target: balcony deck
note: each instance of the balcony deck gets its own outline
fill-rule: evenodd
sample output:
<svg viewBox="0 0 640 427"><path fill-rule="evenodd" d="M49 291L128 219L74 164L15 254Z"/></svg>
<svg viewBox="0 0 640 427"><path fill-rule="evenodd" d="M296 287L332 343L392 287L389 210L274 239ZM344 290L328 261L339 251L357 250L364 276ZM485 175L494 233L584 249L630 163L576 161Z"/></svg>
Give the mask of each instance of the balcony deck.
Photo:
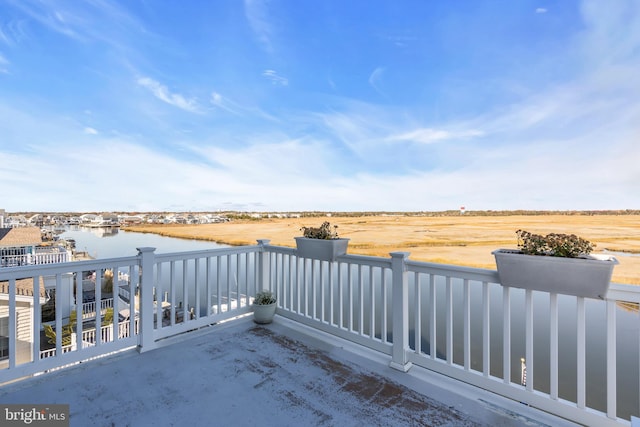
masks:
<svg viewBox="0 0 640 427"><path fill-rule="evenodd" d="M3 386L0 390L0 403L33 403L70 404L71 426L102 425L368 425L499 426L542 425L569 426L573 424L527 406L415 366L406 374L389 367L389 359L376 352L277 316L271 325L257 326L247 317L159 341L159 348L141 354L132 350Z"/></svg>

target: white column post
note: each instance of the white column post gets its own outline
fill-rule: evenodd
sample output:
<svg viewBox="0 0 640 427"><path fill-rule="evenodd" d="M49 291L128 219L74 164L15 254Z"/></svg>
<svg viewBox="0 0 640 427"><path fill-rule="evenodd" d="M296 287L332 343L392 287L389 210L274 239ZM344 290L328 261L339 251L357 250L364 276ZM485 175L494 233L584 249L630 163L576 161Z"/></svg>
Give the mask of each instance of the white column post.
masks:
<svg viewBox="0 0 640 427"><path fill-rule="evenodd" d="M261 248L258 258L258 276L256 282L256 286L255 293L262 291L263 289L267 289L272 291L270 281L269 279L270 275L270 253L265 250L265 245L266 246L270 243L270 239L260 239L256 240ZM279 296L275 295L279 300Z"/></svg>
<svg viewBox="0 0 640 427"><path fill-rule="evenodd" d="M409 339L408 280L408 275L406 267L406 260L409 256L409 252L394 252L390 254L392 258L392 330L393 336L392 359L389 366L400 371L406 372L412 367L412 363L407 360L407 355Z"/></svg>
<svg viewBox="0 0 640 427"><path fill-rule="evenodd" d="M154 255L155 248L149 247L137 248L140 261L140 271L141 275L140 284L139 309L140 322L138 342L138 351L141 353L154 349L156 345L154 338L154 329L153 284L153 273L155 254ZM135 305L135 292L131 288L130 299L130 305ZM135 313L135 307L130 307L130 312ZM114 318L117 322L117 313L114 313Z"/></svg>

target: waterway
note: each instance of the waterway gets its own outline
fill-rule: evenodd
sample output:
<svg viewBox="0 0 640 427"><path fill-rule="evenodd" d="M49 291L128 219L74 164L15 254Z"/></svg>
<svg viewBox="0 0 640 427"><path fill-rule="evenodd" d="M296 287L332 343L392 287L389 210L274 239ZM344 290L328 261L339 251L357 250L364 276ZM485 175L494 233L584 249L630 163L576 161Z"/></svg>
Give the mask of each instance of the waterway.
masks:
<svg viewBox="0 0 640 427"><path fill-rule="evenodd" d="M69 226L67 230L58 236L62 239L74 239L76 243L76 250L85 252L93 258L99 259L130 256L138 254L136 247L156 247L156 253L168 253L210 249L228 246L208 241L167 237L149 233L142 233L123 231L116 227L90 228L75 226Z"/></svg>

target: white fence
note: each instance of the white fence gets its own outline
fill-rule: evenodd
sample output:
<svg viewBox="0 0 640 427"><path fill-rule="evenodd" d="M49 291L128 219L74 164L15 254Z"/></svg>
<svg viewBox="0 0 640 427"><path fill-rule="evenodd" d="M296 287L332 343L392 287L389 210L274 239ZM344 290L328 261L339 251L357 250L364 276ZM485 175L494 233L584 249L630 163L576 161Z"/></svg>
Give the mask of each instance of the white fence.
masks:
<svg viewBox="0 0 640 427"><path fill-rule="evenodd" d="M91 301L82 304L82 316L83 320L90 319L96 317L96 301ZM113 298L107 298L100 301L100 312L102 316L105 313L107 308L113 308Z"/></svg>
<svg viewBox="0 0 640 427"><path fill-rule="evenodd" d="M85 348L93 346L97 340L95 329L82 331L82 348ZM113 328L111 325L101 326L100 341L103 342L108 342L113 341ZM127 320L118 324L118 339L126 338L130 336L130 324ZM62 353L66 353L77 349L75 337L77 333L72 333L71 338L72 344L68 345L62 347ZM57 349L55 348L40 351L40 359L42 359L55 356ZM139 333L139 322L136 318L135 325L135 333Z"/></svg>
<svg viewBox="0 0 640 427"><path fill-rule="evenodd" d="M251 299L261 288L269 288L278 294L278 314L388 355L392 367L404 371L418 365L586 425L629 425L630 417L639 415L640 387L640 320L637 307L640 295L636 286L613 284L606 301L501 287L496 271L410 261L406 253L392 253L390 258L344 255L334 262L298 258L294 249L268 245L268 241L259 241L260 245L169 254L155 254L153 248L140 248L136 257L86 261L56 265L0 269L0 281L9 281L9 311L14 314L16 305L15 280L23 277L55 276L57 286L62 286L62 276L73 272L80 296L83 272L112 270L128 275L128 290L139 289L139 295L128 303L119 298L113 300L114 324L103 326L101 316L96 316L93 331L106 329L109 333L90 337L84 334L81 314L76 321L74 346L62 347L62 334L57 334L54 352L42 359L19 361L15 337L9 337L9 361L6 369L0 370L0 383L131 347L144 352L154 348L158 340L249 313ZM40 311L34 309L32 354L40 354ZM63 331L66 314L56 311L55 332ZM96 300L100 300L102 273L96 275ZM15 330L16 315L9 315L10 330Z"/></svg>
<svg viewBox="0 0 640 427"><path fill-rule="evenodd" d="M51 251L37 252L33 254L20 254L4 255L0 257L0 267L11 267L29 265L35 265L57 263L66 262L70 260L67 250L55 250Z"/></svg>
<svg viewBox="0 0 640 427"><path fill-rule="evenodd" d="M390 355L392 367L405 371L415 364L586 425L629 425L630 416L638 416L640 405L640 316L638 308L640 287L613 283L606 300L600 300L503 287L495 270L489 270L411 261L406 253L392 253L390 259L349 255L339 257L335 263L297 258L295 249L265 246L265 281L278 294L278 314Z"/></svg>

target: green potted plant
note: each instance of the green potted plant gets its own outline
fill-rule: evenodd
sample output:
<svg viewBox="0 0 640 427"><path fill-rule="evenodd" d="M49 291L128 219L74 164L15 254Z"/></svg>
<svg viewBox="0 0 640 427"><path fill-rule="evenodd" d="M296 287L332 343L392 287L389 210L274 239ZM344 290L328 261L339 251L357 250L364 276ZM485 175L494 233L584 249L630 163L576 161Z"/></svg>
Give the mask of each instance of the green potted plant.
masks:
<svg viewBox="0 0 640 427"><path fill-rule="evenodd" d="M594 244L573 234L563 234L551 233L544 236L517 229L518 249L501 249L494 251L498 273L502 285L548 292L603 299L609 288L613 267L619 263L614 256L591 254Z"/></svg>
<svg viewBox="0 0 640 427"><path fill-rule="evenodd" d="M336 257L346 253L349 239L343 238L339 238L336 224L332 228L329 222L325 221L320 227L302 227L303 237L295 237L298 257L316 259L327 261L335 261Z"/></svg>
<svg viewBox="0 0 640 427"><path fill-rule="evenodd" d="M257 293L253 301L254 322L260 324L266 324L271 323L275 314L277 300L274 294L266 289Z"/></svg>

